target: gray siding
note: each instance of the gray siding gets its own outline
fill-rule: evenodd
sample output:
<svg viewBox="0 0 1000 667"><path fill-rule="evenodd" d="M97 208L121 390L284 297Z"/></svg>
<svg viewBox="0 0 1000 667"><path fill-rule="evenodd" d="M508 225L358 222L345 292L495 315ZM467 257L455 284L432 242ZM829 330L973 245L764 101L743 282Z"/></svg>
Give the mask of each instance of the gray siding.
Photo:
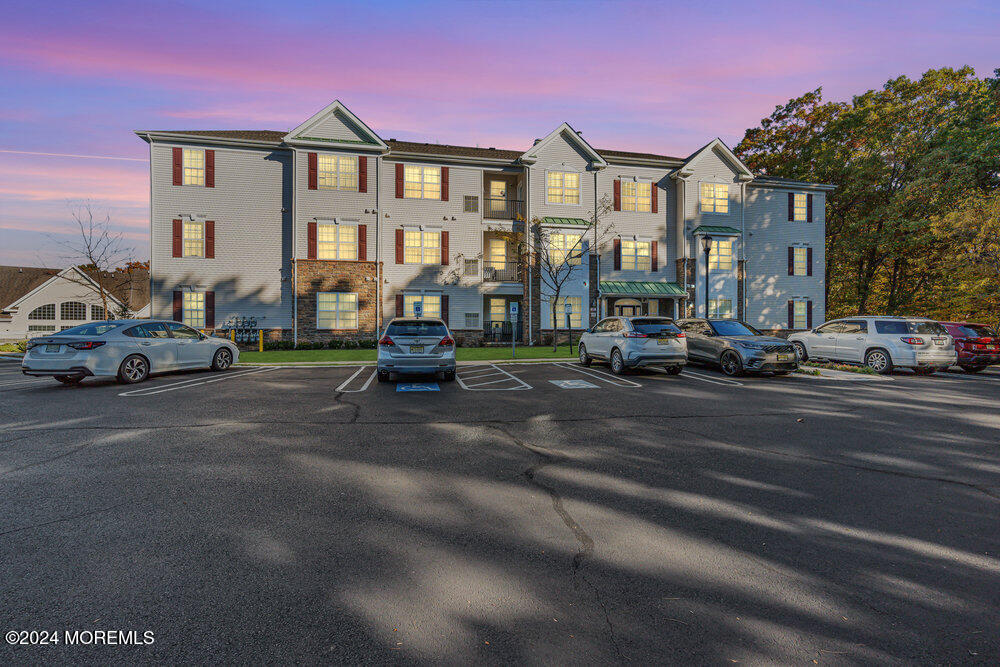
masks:
<svg viewBox="0 0 1000 667"><path fill-rule="evenodd" d="M300 134L309 137L347 141L367 141L368 139L354 123L340 112L331 114Z"/></svg>

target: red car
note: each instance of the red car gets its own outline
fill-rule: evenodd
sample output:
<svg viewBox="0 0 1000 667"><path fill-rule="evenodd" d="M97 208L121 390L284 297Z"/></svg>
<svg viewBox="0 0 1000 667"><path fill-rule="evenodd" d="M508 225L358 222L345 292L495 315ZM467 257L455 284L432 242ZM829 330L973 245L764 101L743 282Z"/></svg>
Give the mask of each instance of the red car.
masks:
<svg viewBox="0 0 1000 667"><path fill-rule="evenodd" d="M956 350L958 354L958 365L967 372L972 373L978 372L990 365L1000 363L1000 338L995 331L986 325L973 323L951 322L940 322L954 339Z"/></svg>

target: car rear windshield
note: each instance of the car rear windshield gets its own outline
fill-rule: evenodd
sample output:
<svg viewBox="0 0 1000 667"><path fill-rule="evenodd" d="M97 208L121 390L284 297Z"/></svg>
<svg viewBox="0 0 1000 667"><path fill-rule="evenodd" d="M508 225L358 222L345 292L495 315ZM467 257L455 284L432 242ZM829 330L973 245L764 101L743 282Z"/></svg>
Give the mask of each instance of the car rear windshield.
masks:
<svg viewBox="0 0 1000 667"><path fill-rule="evenodd" d="M631 322L633 328L638 332L649 335L661 333L677 333L681 331L671 320L665 319L650 318L648 319L632 319Z"/></svg>
<svg viewBox="0 0 1000 667"><path fill-rule="evenodd" d="M444 324L440 322L415 320L411 321L403 320L391 322L385 332L390 336L443 336L447 335L447 330Z"/></svg>
<svg viewBox="0 0 1000 667"><path fill-rule="evenodd" d="M69 328L62 331L57 335L70 335L93 336L99 336L119 327L119 324L104 322L94 322Z"/></svg>
<svg viewBox="0 0 1000 667"><path fill-rule="evenodd" d="M762 335L759 331L748 325L742 322L734 320L727 320L725 321L714 321L710 323L719 336L734 336L757 335Z"/></svg>
<svg viewBox="0 0 1000 667"><path fill-rule="evenodd" d="M948 335L946 329L941 325L936 322L930 321L908 320L876 320L875 325L876 331L880 334L916 334L939 335Z"/></svg>
<svg viewBox="0 0 1000 667"><path fill-rule="evenodd" d="M971 338L996 338L995 332L988 327L983 325L973 325L953 325L956 335L960 337Z"/></svg>

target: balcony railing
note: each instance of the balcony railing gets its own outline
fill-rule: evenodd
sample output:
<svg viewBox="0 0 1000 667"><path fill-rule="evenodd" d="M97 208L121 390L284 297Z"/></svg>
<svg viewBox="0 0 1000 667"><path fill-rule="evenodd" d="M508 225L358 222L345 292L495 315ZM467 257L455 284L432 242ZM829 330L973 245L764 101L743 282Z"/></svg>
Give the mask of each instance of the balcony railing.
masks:
<svg viewBox="0 0 1000 667"><path fill-rule="evenodd" d="M521 282L521 275L519 262L513 261L504 261L486 260L483 266L483 282Z"/></svg>
<svg viewBox="0 0 1000 667"><path fill-rule="evenodd" d="M483 206L483 215L485 219L509 220L523 219L524 215L524 201L515 199L484 197Z"/></svg>
<svg viewBox="0 0 1000 667"><path fill-rule="evenodd" d="M484 322L484 341L494 343L509 343L513 339L519 342L522 341L522 330L520 318L516 322L506 321L494 321L488 320Z"/></svg>

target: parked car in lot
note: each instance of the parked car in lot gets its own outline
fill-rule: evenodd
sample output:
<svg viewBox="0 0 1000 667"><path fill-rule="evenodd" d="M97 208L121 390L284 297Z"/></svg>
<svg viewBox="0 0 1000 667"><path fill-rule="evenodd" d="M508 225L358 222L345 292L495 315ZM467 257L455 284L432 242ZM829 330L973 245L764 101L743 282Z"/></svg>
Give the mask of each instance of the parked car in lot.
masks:
<svg viewBox="0 0 1000 667"><path fill-rule="evenodd" d="M741 320L692 318L678 321L678 325L687 334L689 360L718 366L728 376L740 376L750 372L772 372L778 375L791 373L798 368L798 361L793 347L784 339L765 335Z"/></svg>
<svg viewBox="0 0 1000 667"><path fill-rule="evenodd" d="M603 319L580 336L579 345L579 360L582 365L588 366L595 360L607 361L613 373L620 375L627 369L653 366L662 367L672 375L680 374L687 361L687 343L685 335L670 318L649 316L635 317L615 316Z"/></svg>
<svg viewBox="0 0 1000 667"><path fill-rule="evenodd" d="M990 365L1000 363L1000 338L994 330L987 325L982 324L959 322L939 322L953 338L958 358L957 363L965 372L976 373Z"/></svg>
<svg viewBox="0 0 1000 667"><path fill-rule="evenodd" d="M239 350L235 344L225 339L208 336L179 322L162 320L116 320L94 322L70 328L54 335L37 337L29 341L22 363L22 373L31 376L51 376L63 383L74 384L89 376L116 376L120 382L130 384L144 381L150 374L180 369L209 368L220 371L228 369L238 360Z"/></svg>
<svg viewBox="0 0 1000 667"><path fill-rule="evenodd" d="M929 374L957 363L957 356L952 338L941 324L930 319L880 316L860 316L829 321L811 330L791 334L788 339L795 347L800 359L818 358L865 365L881 374L890 374L895 367L911 368L919 374Z"/></svg>
<svg viewBox="0 0 1000 667"><path fill-rule="evenodd" d="M438 374L446 381L454 381L456 372L455 341L444 321L436 318L410 317L406 318L395 318L389 322L383 335L378 342L377 357L377 378L379 382L389 381L393 376Z"/></svg>

